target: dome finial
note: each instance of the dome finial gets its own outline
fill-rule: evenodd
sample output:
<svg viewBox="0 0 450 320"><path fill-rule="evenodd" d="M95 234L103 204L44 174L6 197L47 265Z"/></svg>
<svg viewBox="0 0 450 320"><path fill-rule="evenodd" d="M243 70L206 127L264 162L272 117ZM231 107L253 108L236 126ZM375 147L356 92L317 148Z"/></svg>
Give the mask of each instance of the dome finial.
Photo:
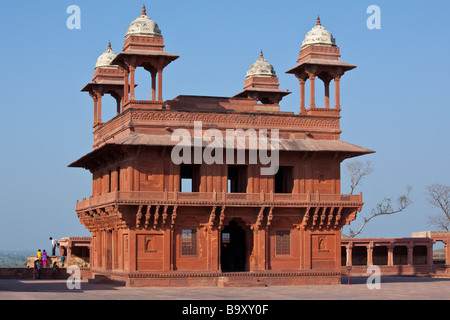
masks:
<svg viewBox="0 0 450 320"><path fill-rule="evenodd" d="M133 21L129 26L125 35L125 39L132 35L137 36L162 37L161 31L158 26L157 23L152 20L147 14L145 5L143 5L142 10L142 14Z"/></svg>
<svg viewBox="0 0 450 320"><path fill-rule="evenodd" d="M318 15L316 25L307 33L303 42L302 43L302 48L304 48L309 45L316 45L318 44L323 45L327 45L336 46L336 44L335 40L330 32L325 29L321 24L321 21L319 16Z"/></svg>
<svg viewBox="0 0 450 320"><path fill-rule="evenodd" d="M108 41L108 45L106 50L103 54L98 57L97 62L95 66L95 69L102 68L117 68L117 66L115 65L111 65L111 63L115 58L117 56L115 52L112 49L111 43L112 42Z"/></svg>
<svg viewBox="0 0 450 320"><path fill-rule="evenodd" d="M261 50L259 59L254 63L251 65L246 75L247 80L251 77L276 77L276 74L274 69L272 65L266 61L263 55L263 50Z"/></svg>

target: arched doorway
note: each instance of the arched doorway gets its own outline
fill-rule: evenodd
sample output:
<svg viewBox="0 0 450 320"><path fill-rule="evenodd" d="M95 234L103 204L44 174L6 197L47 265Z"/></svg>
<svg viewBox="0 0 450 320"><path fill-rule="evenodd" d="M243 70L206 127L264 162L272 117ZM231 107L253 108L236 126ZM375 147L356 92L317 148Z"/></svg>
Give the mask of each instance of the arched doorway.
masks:
<svg viewBox="0 0 450 320"><path fill-rule="evenodd" d="M221 239L221 267L223 272L228 272L245 271L246 263L246 234L244 229L238 225L238 224L234 219L222 230Z"/></svg>

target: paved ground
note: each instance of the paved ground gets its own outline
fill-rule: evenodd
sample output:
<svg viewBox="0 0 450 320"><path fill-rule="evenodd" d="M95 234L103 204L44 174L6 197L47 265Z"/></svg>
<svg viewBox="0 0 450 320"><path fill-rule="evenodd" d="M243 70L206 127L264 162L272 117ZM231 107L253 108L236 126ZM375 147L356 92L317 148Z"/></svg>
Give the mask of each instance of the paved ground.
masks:
<svg viewBox="0 0 450 320"><path fill-rule="evenodd" d="M439 279L404 277L382 277L381 282L381 289L368 290L366 283L367 278L351 278L351 285L347 285L347 278L342 280L343 284L336 286L261 287L241 288L198 287L188 288L133 288L110 285L91 284L86 281L81 281L81 289L68 289L65 280L0 280L0 300L128 300L245 300L337 300L421 300L450 300L450 279Z"/></svg>

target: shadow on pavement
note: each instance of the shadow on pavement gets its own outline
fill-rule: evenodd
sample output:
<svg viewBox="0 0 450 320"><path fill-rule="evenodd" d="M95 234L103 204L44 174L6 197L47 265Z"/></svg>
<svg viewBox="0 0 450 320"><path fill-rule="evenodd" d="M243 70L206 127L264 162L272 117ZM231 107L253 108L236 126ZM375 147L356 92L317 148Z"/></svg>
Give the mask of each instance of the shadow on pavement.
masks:
<svg viewBox="0 0 450 320"><path fill-rule="evenodd" d="M12 279L6 279L4 280L0 280L0 292L75 292L80 293L88 291L99 290L116 290L119 285L109 284L94 284L90 283L86 280L82 280L80 283L80 289L73 290L68 287L66 280L56 280L38 279L34 280Z"/></svg>

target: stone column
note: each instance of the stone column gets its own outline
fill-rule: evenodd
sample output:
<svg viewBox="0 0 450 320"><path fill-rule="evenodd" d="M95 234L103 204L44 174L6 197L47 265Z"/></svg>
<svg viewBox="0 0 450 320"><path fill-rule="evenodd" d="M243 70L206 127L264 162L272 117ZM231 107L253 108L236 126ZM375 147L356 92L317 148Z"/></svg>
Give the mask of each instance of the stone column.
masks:
<svg viewBox="0 0 450 320"><path fill-rule="evenodd" d="M352 244L353 243L349 242L346 249L346 255L347 259L346 264L348 266L352 266Z"/></svg>
<svg viewBox="0 0 450 320"><path fill-rule="evenodd" d="M92 96L94 103L94 128L97 125L98 121L98 110L97 112L98 104L98 100L96 94L92 94L91 96Z"/></svg>
<svg viewBox="0 0 450 320"><path fill-rule="evenodd" d="M367 266L369 266L373 265L373 253L374 245L372 242L368 244L367 249Z"/></svg>
<svg viewBox="0 0 450 320"><path fill-rule="evenodd" d="M253 229L253 236L254 252L253 261L250 261L250 271L262 270L266 269L267 250L266 249L266 240L267 234L265 229L257 227Z"/></svg>
<svg viewBox="0 0 450 320"><path fill-rule="evenodd" d="M303 79L299 79L300 87L300 113L302 114L306 112L305 103L305 82L307 82Z"/></svg>
<svg viewBox="0 0 450 320"><path fill-rule="evenodd" d="M117 114L118 116L121 112L121 99L119 98L117 99L116 97L116 104Z"/></svg>
<svg viewBox="0 0 450 320"><path fill-rule="evenodd" d="M132 231L130 230L128 239L129 243L128 249L129 247L128 256L129 270L132 271L137 271L137 251L137 238L136 231Z"/></svg>
<svg viewBox="0 0 450 320"><path fill-rule="evenodd" d="M119 270L123 270L124 268L124 258L123 245L124 247L123 238L123 231L124 230L120 229L118 231L118 246L117 250L118 260L118 268Z"/></svg>
<svg viewBox="0 0 450 320"><path fill-rule="evenodd" d="M158 101L162 102L163 101L162 92L162 71L164 70L160 69L158 71Z"/></svg>
<svg viewBox="0 0 450 320"><path fill-rule="evenodd" d="M98 93L96 94L97 98L97 123L101 124L102 122L102 96L104 96L100 93Z"/></svg>
<svg viewBox="0 0 450 320"><path fill-rule="evenodd" d="M388 246L388 266L392 266L394 265L394 261L393 252L395 245L392 243L391 242Z"/></svg>
<svg viewBox="0 0 450 320"><path fill-rule="evenodd" d="M311 73L309 74L310 86L310 108L315 108L315 75Z"/></svg>
<svg viewBox="0 0 450 320"><path fill-rule="evenodd" d="M129 98L129 71L127 67L124 72L124 101L127 102L128 102Z"/></svg>
<svg viewBox="0 0 450 320"><path fill-rule="evenodd" d="M334 78L335 84L335 109L337 110L341 110L340 105L340 76Z"/></svg>
<svg viewBox="0 0 450 320"><path fill-rule="evenodd" d="M156 101L156 72L154 71L152 72L151 73L152 82L151 85L151 99L152 101Z"/></svg>
<svg viewBox="0 0 450 320"><path fill-rule="evenodd" d="M130 100L135 100L135 69L137 69L133 66L129 66L130 74Z"/></svg>
<svg viewBox="0 0 450 320"><path fill-rule="evenodd" d="M329 90L330 80L324 80L325 94L325 108L328 109L330 108L330 97Z"/></svg>
<svg viewBox="0 0 450 320"><path fill-rule="evenodd" d="M431 240L429 244L428 246L427 244L427 265L431 267L433 266L433 241Z"/></svg>
<svg viewBox="0 0 450 320"><path fill-rule="evenodd" d="M443 241L443 242L445 245L445 250L446 260L445 264L448 266L450 266L450 245L449 241Z"/></svg>
<svg viewBox="0 0 450 320"><path fill-rule="evenodd" d="M407 247L407 261L408 265L412 266L414 265L413 260L413 254L414 244L410 242Z"/></svg>
<svg viewBox="0 0 450 320"><path fill-rule="evenodd" d="M118 184L119 180L119 176L118 178L119 173L117 169L111 171L111 188L110 192L117 191L119 188Z"/></svg>
<svg viewBox="0 0 450 320"><path fill-rule="evenodd" d="M171 250L171 246L172 240L171 238L172 234L170 228L165 228L163 225L163 237L164 241L163 250L163 270L166 271L171 271L173 267L171 264L172 255ZM163 214L167 212L165 211L168 210L168 206L165 206L163 210Z"/></svg>
<svg viewBox="0 0 450 320"><path fill-rule="evenodd" d="M71 240L69 238L67 249L67 253L66 264L65 268L66 267L71 265L71 254L72 256L71 252L72 246L73 245ZM61 254L61 249L60 251L60 255L64 255L63 254L63 253Z"/></svg>

